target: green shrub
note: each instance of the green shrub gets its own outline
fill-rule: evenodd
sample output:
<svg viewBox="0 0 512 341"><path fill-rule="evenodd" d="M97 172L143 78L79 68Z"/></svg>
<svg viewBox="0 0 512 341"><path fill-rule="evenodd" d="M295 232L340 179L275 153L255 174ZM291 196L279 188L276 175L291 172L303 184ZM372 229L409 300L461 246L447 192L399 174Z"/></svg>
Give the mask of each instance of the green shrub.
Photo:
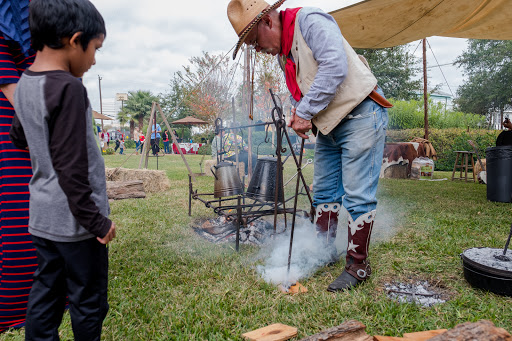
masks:
<svg viewBox="0 0 512 341"><path fill-rule="evenodd" d="M103 152L102 150L102 155L111 155L115 154L114 149L112 148L106 148Z"/></svg>
<svg viewBox="0 0 512 341"><path fill-rule="evenodd" d="M136 141L130 140L125 140L125 148L128 149L134 149L136 145L135 142Z"/></svg>
<svg viewBox="0 0 512 341"><path fill-rule="evenodd" d="M207 131L205 132L193 135L192 138L195 143L211 143L212 140L215 135L213 131Z"/></svg>
<svg viewBox="0 0 512 341"><path fill-rule="evenodd" d="M473 151L473 148L468 144L467 140L473 140L477 146L478 152L481 158L485 158L485 149L489 147L494 147L497 137L501 131L499 130L493 130L473 129L468 132L467 129L453 128L448 129L429 129L429 139L436 151L438 159L435 163L435 170L449 171L453 170L456 153L453 151ZM386 142L406 142L410 141L416 137L424 137L424 128L415 128L417 129L393 130L387 130Z"/></svg>
<svg viewBox="0 0 512 341"><path fill-rule="evenodd" d="M203 155L207 155L207 156L211 155L211 143L209 144L203 144L198 150L198 154Z"/></svg>
<svg viewBox="0 0 512 341"><path fill-rule="evenodd" d="M452 111L445 111L443 103L435 102L429 99L428 104L429 127L438 129L455 128L467 128L478 129L486 126L486 118L481 115L470 114ZM411 129L424 127L424 113L423 100L415 101L417 100L404 101L390 99L393 107L388 109L389 119L388 129Z"/></svg>

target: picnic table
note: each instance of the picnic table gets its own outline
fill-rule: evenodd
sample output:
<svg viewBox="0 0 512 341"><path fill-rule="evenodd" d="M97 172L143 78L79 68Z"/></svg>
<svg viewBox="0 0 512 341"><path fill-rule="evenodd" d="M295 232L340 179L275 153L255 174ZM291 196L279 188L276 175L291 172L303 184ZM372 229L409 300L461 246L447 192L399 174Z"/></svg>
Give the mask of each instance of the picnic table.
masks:
<svg viewBox="0 0 512 341"><path fill-rule="evenodd" d="M198 143L173 143L172 146L173 153L178 154L179 152L178 147L178 145L181 150L183 154L198 154L198 152L199 148L204 144Z"/></svg>

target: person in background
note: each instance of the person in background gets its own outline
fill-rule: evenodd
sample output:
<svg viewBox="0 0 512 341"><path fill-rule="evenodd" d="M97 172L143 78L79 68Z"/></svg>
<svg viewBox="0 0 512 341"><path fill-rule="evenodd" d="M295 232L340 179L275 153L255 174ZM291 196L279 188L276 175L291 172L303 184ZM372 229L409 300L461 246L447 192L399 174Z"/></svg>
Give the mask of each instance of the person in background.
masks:
<svg viewBox="0 0 512 341"><path fill-rule="evenodd" d="M150 143L152 150L153 157L154 156L158 156L158 153L160 150L159 144L161 136L161 128L159 124L155 124L151 126L152 130L150 142Z"/></svg>
<svg viewBox="0 0 512 341"><path fill-rule="evenodd" d="M213 159L216 159L218 155L223 155L223 160L235 162L236 161L235 140L235 134L230 132L222 135L222 141L221 138L220 130L217 135L213 139L211 145L211 154ZM236 135L236 139L239 153L238 157L239 161L244 163L244 169L246 176L248 173L248 148L243 139L240 135ZM254 170L257 160L257 156L253 154L252 157L252 169Z"/></svg>
<svg viewBox="0 0 512 341"><path fill-rule="evenodd" d="M11 143L8 135L14 113L14 93L20 78L25 69L32 65L36 52L31 48L28 21L28 12L29 0L1 1L0 10L0 154L0 257L0 333L9 328L19 328L24 326L28 297L34 272L37 268L36 251L32 243L31 237L28 232L29 214L29 183L31 179L32 171L29 151L25 148L20 149Z"/></svg>
<svg viewBox="0 0 512 341"><path fill-rule="evenodd" d="M105 152L106 149L106 145L104 139L104 130L102 130L99 134L100 147L101 147L102 152Z"/></svg>
<svg viewBox="0 0 512 341"><path fill-rule="evenodd" d="M109 148L110 140L110 135L108 131L106 133L106 142L107 148Z"/></svg>
<svg viewBox="0 0 512 341"><path fill-rule="evenodd" d="M370 238L375 219L377 203L376 195L388 120L387 108L392 105L386 100L365 60L358 56L342 35L335 19L320 9L311 7L291 8L281 11L276 10L285 2L280 0L271 5L262 0L230 0L227 10L228 17L239 38L234 50L233 59L243 42L254 47L255 51L278 56L291 95L290 99L293 106L288 124L301 138L308 139L306 133L311 129L316 136L314 174L313 220L318 237L331 256L329 263L337 261L338 255L334 241L336 237L339 213L342 204L349 213L348 226L348 243L345 267L342 273L326 289L333 292L351 289L368 279L372 272L368 258Z"/></svg>
<svg viewBox="0 0 512 341"><path fill-rule="evenodd" d="M145 138L144 134L141 132L140 131L139 140L140 144L139 145L140 148L139 148L141 152L142 152L144 144Z"/></svg>
<svg viewBox="0 0 512 341"><path fill-rule="evenodd" d="M33 47L37 52L34 62L19 80L15 95L16 110L9 136L19 149L30 149L34 175L30 183L30 205L29 232L37 252L38 267L34 277L28 300L25 340L59 340L59 329L68 299L72 327L75 340L100 340L103 321L108 311L108 250L106 246L116 235L115 225L108 217L110 211L106 189L105 164L92 129L93 117L86 89L79 79L95 62L95 53L102 46L106 33L103 17L89 0L31 0L29 19Z"/></svg>
<svg viewBox="0 0 512 341"><path fill-rule="evenodd" d="M102 136L102 140L103 144L102 145L102 149L105 150L109 147L109 136L108 132L104 129L103 128Z"/></svg>
<svg viewBox="0 0 512 341"><path fill-rule="evenodd" d="M116 137L115 144L114 152L117 152L118 148L119 150L120 144L120 140L121 139L117 138Z"/></svg>
<svg viewBox="0 0 512 341"><path fill-rule="evenodd" d="M507 130L502 131L498 136L496 142L496 146L512 146L512 122L508 119L510 118L506 117L503 123L503 125Z"/></svg>
<svg viewBox="0 0 512 341"><path fill-rule="evenodd" d="M176 130L173 130L173 133L175 137L176 138L178 143L182 143L182 139L180 138L178 138L178 134Z"/></svg>
<svg viewBox="0 0 512 341"><path fill-rule="evenodd" d="M120 141L120 155L122 155L124 151L125 146L125 142L124 139Z"/></svg>
<svg viewBox="0 0 512 341"><path fill-rule="evenodd" d="M163 134L164 154L170 154L169 143L169 134L168 130L165 130Z"/></svg>
<svg viewBox="0 0 512 341"><path fill-rule="evenodd" d="M138 155L138 151L141 143L140 142L140 133L138 128L135 128L134 131L133 139L135 142L136 150L136 155Z"/></svg>

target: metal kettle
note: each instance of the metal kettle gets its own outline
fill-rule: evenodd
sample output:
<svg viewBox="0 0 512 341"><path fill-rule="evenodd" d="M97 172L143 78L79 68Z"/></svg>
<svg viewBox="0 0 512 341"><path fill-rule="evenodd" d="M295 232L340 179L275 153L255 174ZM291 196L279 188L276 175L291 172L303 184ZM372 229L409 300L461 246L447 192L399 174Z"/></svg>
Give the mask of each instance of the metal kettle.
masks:
<svg viewBox="0 0 512 341"><path fill-rule="evenodd" d="M218 198L237 195L243 193L243 187L239 175L236 168L234 164L227 162L221 162L211 167L211 171L215 178L214 187L214 197Z"/></svg>
<svg viewBox="0 0 512 341"><path fill-rule="evenodd" d="M276 180L279 175L277 158L273 157L262 157L257 160L256 166L246 193L247 197L258 200L270 202L274 202L275 198ZM278 202L284 201L284 196L282 188L282 177L280 180L281 184L279 187Z"/></svg>

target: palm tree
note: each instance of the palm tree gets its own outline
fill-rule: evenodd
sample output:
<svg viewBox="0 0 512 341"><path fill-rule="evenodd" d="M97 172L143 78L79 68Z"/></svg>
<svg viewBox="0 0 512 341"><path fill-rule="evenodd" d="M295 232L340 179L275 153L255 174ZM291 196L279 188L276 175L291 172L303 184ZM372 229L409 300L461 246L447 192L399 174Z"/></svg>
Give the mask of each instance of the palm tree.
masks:
<svg viewBox="0 0 512 341"><path fill-rule="evenodd" d="M152 94L150 91L139 90L137 91L129 91L128 96L128 100L124 103L124 107L122 111L118 114L118 118L121 113L123 113L121 116L129 118L130 122L130 133L133 135L132 125L134 128L134 121L137 120L139 129L142 130L144 123L144 119L150 115L153 102L158 102L158 97Z"/></svg>
<svg viewBox="0 0 512 341"><path fill-rule="evenodd" d="M130 136L133 136L134 130L134 121L131 117L130 113L123 108L124 109L117 114L117 119L118 119L120 123L121 129L124 129L124 125L126 122L130 122Z"/></svg>

